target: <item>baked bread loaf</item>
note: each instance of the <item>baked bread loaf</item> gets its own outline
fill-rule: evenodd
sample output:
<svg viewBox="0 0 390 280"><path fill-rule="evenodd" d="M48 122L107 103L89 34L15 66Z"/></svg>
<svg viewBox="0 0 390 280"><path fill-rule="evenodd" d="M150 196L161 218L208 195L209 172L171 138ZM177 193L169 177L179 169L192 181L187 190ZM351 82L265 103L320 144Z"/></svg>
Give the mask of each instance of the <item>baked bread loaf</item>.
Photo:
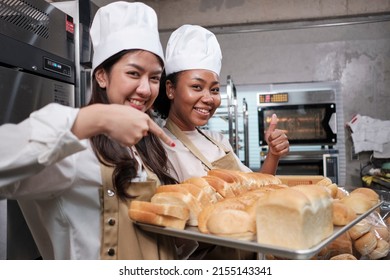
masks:
<svg viewBox="0 0 390 280"><path fill-rule="evenodd" d="M388 242L390 237L389 228L385 225L377 224L372 226L371 230L375 235L378 238L376 239L381 239Z"/></svg>
<svg viewBox="0 0 390 280"><path fill-rule="evenodd" d="M357 188L351 191L350 194L354 194L359 193L363 194L367 197L372 201L373 201L374 205L379 202L380 199L378 194L373 190L369 188L360 187L362 188Z"/></svg>
<svg viewBox="0 0 390 280"><path fill-rule="evenodd" d="M182 184L163 185L159 187L156 189L156 193L169 192L181 192L185 194L190 194L200 203L200 207L206 206L206 205L210 204L212 199L208 193L202 188L196 185L187 183L180 183Z"/></svg>
<svg viewBox="0 0 390 280"><path fill-rule="evenodd" d="M353 209L354 210L356 214L362 214L370 209L376 205L379 201L380 200L375 200L367 196L366 194L357 192L353 193L351 191L350 195L346 196L340 200L343 203L347 205Z"/></svg>
<svg viewBox="0 0 390 280"><path fill-rule="evenodd" d="M246 211L237 209L227 209L229 208L219 211L215 211L211 213L207 220L207 228L210 233L216 235L226 237L234 238L244 240L252 240L256 229L254 221L251 217Z"/></svg>
<svg viewBox="0 0 390 280"><path fill-rule="evenodd" d="M376 248L378 241L374 234L370 231L369 231L354 241L354 246L357 251L363 256L370 254Z"/></svg>
<svg viewBox="0 0 390 280"><path fill-rule="evenodd" d="M203 177L193 177L181 182L183 183L187 183L196 185L203 189L209 196L210 200L210 203L215 203L219 201L224 198L216 191L216 189L211 185L210 185L208 181Z"/></svg>
<svg viewBox="0 0 390 280"><path fill-rule="evenodd" d="M354 255L347 253L343 253L345 254L340 254L330 258L330 260L357 260L357 259Z"/></svg>
<svg viewBox="0 0 390 280"><path fill-rule="evenodd" d="M264 244L278 246L294 249L307 249L313 246L333 233L332 204L332 200L328 192L323 186L315 185L301 185L268 192L257 201L256 210L257 242Z"/></svg>
<svg viewBox="0 0 390 280"><path fill-rule="evenodd" d="M129 216L132 220L149 224L179 229L184 229L186 223L189 217L189 210L185 207L173 205L169 205L157 204L152 203L143 201L133 201L130 205L129 212Z"/></svg>
<svg viewBox="0 0 390 280"><path fill-rule="evenodd" d="M184 220L186 221L189 217L189 209L186 207L177 205L153 203L145 201L139 201L135 200L131 202L129 211L134 210L140 210L157 214L159 215L168 216Z"/></svg>
<svg viewBox="0 0 390 280"><path fill-rule="evenodd" d="M366 218L360 221L348 230L348 232L353 241L357 239L366 233L370 231L371 227L371 225Z"/></svg>
<svg viewBox="0 0 390 280"><path fill-rule="evenodd" d="M176 205L188 208L189 210L189 218L186 223L191 226L198 226L198 217L201 210L202 209L200 204L195 198L192 194L176 191L170 192L160 192L153 195L151 199L151 203L163 204Z"/></svg>
<svg viewBox="0 0 390 280"><path fill-rule="evenodd" d="M328 252L327 259L331 258L337 255L344 254L353 254L353 249L352 240L348 233L349 232L345 232L342 234L334 240L327 246L326 247Z"/></svg>
<svg viewBox="0 0 390 280"><path fill-rule="evenodd" d="M373 260L380 259L387 256L389 252L390 248L390 244L387 241L380 239L377 242L377 244L374 250L368 254L368 258Z"/></svg>
<svg viewBox="0 0 390 280"><path fill-rule="evenodd" d="M333 201L333 224L337 226L342 226L346 225L355 219L357 216L355 212L352 208L345 204L338 201Z"/></svg>

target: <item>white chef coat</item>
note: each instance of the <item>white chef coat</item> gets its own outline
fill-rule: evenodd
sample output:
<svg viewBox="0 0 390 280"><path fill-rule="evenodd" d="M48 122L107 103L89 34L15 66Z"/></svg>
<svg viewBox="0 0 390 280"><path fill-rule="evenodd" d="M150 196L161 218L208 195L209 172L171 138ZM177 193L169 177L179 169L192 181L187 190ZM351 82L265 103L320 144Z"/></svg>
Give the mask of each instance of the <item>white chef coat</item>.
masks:
<svg viewBox="0 0 390 280"><path fill-rule="evenodd" d="M180 182L192 177L199 177L207 175L207 173L201 161L197 158L166 128L164 128L165 133L176 143L175 147L171 147L165 144L164 147L167 152L168 158L169 174ZM193 143L209 162L213 162L225 156L225 152L220 149L197 130L183 132L189 139ZM220 133L215 131L206 130L202 130L202 133L213 139L218 143L220 143L234 155L241 170L247 172L251 172L251 170L243 164L239 158L234 154L233 149L227 138Z"/></svg>
<svg viewBox="0 0 390 280"><path fill-rule="evenodd" d="M17 199L43 259L99 259L101 239L100 214L101 216L100 192L102 183L100 165L90 145L88 140L80 140L70 131L80 109L51 104L31 114L30 118L17 125L7 124L0 127L0 198ZM141 168L139 172L141 181L146 175Z"/></svg>

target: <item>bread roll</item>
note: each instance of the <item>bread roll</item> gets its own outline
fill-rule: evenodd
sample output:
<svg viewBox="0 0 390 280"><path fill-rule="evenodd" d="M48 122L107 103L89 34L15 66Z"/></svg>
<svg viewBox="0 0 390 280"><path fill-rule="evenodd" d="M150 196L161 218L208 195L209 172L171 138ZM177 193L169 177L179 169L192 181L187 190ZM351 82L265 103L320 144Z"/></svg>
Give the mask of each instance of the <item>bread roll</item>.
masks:
<svg viewBox="0 0 390 280"><path fill-rule="evenodd" d="M360 193L365 195L372 201L374 205L378 203L380 200L379 195L373 190L369 188L368 188L360 187L362 188L357 188L350 192L350 194Z"/></svg>
<svg viewBox="0 0 390 280"><path fill-rule="evenodd" d="M322 186L310 185L282 189L268 192L258 200L256 211L257 239L259 243L284 247L292 249L307 249L315 245L333 233L332 208L332 202L329 194Z"/></svg>
<svg viewBox="0 0 390 280"><path fill-rule="evenodd" d="M302 185L315 184L320 181L325 179L328 180L330 179L323 177L325 176L320 176L314 175L316 176L310 175L278 175L276 176L281 182L281 184L284 184L290 187L293 186L298 185Z"/></svg>
<svg viewBox="0 0 390 280"><path fill-rule="evenodd" d="M378 259L385 257L388 255L390 249L390 245L387 241L380 239L379 241L378 239L377 245L374 250L370 253L368 255L369 259L375 260Z"/></svg>
<svg viewBox="0 0 390 280"><path fill-rule="evenodd" d="M366 218L360 221L348 230L348 232L353 241L357 239L366 233L370 231L371 227L371 225Z"/></svg>
<svg viewBox="0 0 390 280"><path fill-rule="evenodd" d="M390 216L387 217L387 219L386 217L384 221L387 226L390 227Z"/></svg>
<svg viewBox="0 0 390 280"><path fill-rule="evenodd" d="M184 229L187 220L183 219L176 218L171 216L166 216L153 213L136 209L130 209L129 212L129 216L131 219L136 221L159 226L163 226L178 229Z"/></svg>
<svg viewBox="0 0 390 280"><path fill-rule="evenodd" d="M338 187L335 199L336 199L340 200L350 194L344 189L339 187Z"/></svg>
<svg viewBox="0 0 390 280"><path fill-rule="evenodd" d="M278 178L277 177L270 174L263 173L257 172L240 172L243 176L247 178L247 180L253 180L254 183L253 184L255 188L257 188L269 185L281 185L282 183L282 181Z"/></svg>
<svg viewBox="0 0 390 280"><path fill-rule="evenodd" d="M210 233L209 229L208 228L208 220L210 216L214 213L218 213L226 209L244 210L246 209L246 205L240 201L234 198L228 198L214 204L211 204L202 209L198 217L198 228L200 232L205 233Z"/></svg>
<svg viewBox="0 0 390 280"><path fill-rule="evenodd" d="M333 201L333 224L337 226L342 226L346 225L355 219L357 216L354 210L347 205L338 201Z"/></svg>
<svg viewBox="0 0 390 280"><path fill-rule="evenodd" d="M377 238L377 239L381 239L388 242L390 239L389 240L389 235L390 235L388 227L384 225L378 225L380 224L372 226L371 231L374 233Z"/></svg>
<svg viewBox="0 0 390 280"><path fill-rule="evenodd" d="M357 260L357 259L354 255L346 253L342 254L340 254L335 256L329 259L332 260Z"/></svg>
<svg viewBox="0 0 390 280"><path fill-rule="evenodd" d="M370 231L358 238L358 239L354 241L354 246L357 251L363 256L370 254L376 248L377 244L377 239L374 234Z"/></svg>
<svg viewBox="0 0 390 280"><path fill-rule="evenodd" d="M207 221L207 227L209 232L219 236L228 237L246 240L252 240L254 236L255 228L255 224L254 220L250 217L248 213L242 210L232 209L224 209L220 211L214 211L209 217Z"/></svg>
<svg viewBox="0 0 390 280"><path fill-rule="evenodd" d="M326 247L326 256L323 256L324 258L329 259L337 255L344 254L353 254L353 244L348 232L345 232L342 234L334 240L328 245Z"/></svg>
<svg viewBox="0 0 390 280"><path fill-rule="evenodd" d="M374 201L366 195L362 193L351 193L351 194L341 199L340 201L345 204L352 208L355 212L357 214L362 214L366 212L370 209L376 204L378 203L378 201Z"/></svg>

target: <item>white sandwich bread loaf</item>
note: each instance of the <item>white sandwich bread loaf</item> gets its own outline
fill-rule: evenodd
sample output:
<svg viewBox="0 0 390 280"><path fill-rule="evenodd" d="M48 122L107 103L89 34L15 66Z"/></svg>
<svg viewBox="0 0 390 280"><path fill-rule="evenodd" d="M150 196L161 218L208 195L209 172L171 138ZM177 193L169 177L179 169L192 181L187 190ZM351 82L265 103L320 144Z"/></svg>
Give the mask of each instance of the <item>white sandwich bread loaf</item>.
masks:
<svg viewBox="0 0 390 280"><path fill-rule="evenodd" d="M256 212L257 242L264 244L294 249L308 249L330 236L333 232L332 199L329 193L323 186L317 185L301 185L268 192L257 201Z"/></svg>

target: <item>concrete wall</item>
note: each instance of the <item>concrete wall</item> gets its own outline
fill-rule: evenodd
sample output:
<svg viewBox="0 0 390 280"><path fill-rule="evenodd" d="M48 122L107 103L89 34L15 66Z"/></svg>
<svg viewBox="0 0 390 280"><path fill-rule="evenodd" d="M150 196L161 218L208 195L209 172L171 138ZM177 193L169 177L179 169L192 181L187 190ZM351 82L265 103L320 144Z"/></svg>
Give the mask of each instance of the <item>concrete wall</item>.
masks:
<svg viewBox="0 0 390 280"><path fill-rule="evenodd" d="M352 16L374 14L382 13L390 11L390 0L372 0L368 1L364 0L149 0L147 1L142 1L155 9L159 16L160 30L175 28L184 23L199 24L205 26L216 26L238 24L273 22L298 20ZM100 1L108 1L104 0L97 0Z"/></svg>

